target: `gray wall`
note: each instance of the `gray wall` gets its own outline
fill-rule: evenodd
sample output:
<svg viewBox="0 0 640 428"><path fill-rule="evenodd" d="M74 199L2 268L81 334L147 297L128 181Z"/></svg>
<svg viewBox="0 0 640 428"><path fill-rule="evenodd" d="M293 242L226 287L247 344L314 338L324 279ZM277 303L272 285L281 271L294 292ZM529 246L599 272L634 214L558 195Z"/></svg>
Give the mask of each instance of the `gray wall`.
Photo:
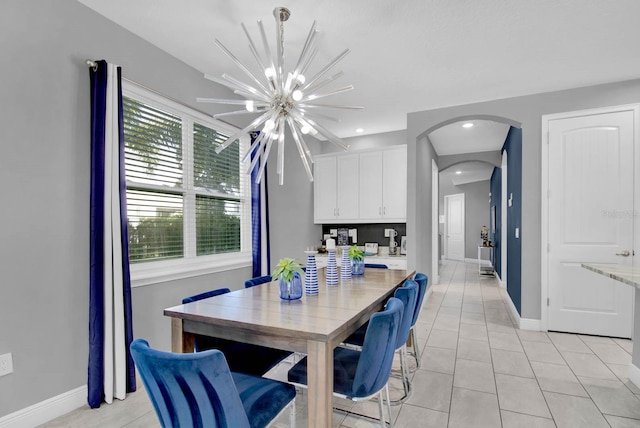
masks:
<svg viewBox="0 0 640 428"><path fill-rule="evenodd" d="M201 110L216 112L214 105L195 105L196 96L229 97L229 93L203 78L202 74L140 39L73 0L40 1L4 0L0 17L0 66L2 70L0 119L1 139L0 171L2 208L0 212L0 354L13 353L14 373L0 378L0 417L86 384L88 338L90 112L89 74L85 59L104 59L123 66L123 76ZM178 303L183 296L222 286L239 287L251 274L250 267L224 273L136 288L132 292L135 336L148 338L153 346L169 349L169 321L161 314L164 308Z"/></svg>
<svg viewBox="0 0 640 428"><path fill-rule="evenodd" d="M478 246L481 241L480 236L482 225L489 227L490 214L489 203L490 182L487 180L455 186L450 180L442 180L442 174L439 183L439 211L440 215L445 215L445 210L444 197L447 195L463 193L465 196L465 258L473 259L477 259ZM444 238L443 224L439 223L440 231ZM444 251L444 240L443 245L442 251Z"/></svg>
<svg viewBox="0 0 640 428"><path fill-rule="evenodd" d="M322 225L313 224L314 217L313 196L313 183L308 178L292 137L288 134L285 141L289 150L285 150L284 171L284 184L280 186L276 168L276 147L272 149L268 166L269 219L270 227L271 257L271 268L273 268L281 258L292 257L301 263L306 265L306 256L304 252L308 246L319 245L322 237ZM312 153L317 154L319 142L305 136L305 141ZM320 144L331 144L326 141Z"/></svg>
<svg viewBox="0 0 640 428"><path fill-rule="evenodd" d="M410 237L430 215L431 208L419 203L416 199L430 196L431 176L421 178L419 173L430 161L429 156L425 159L421 154L433 151L425 136L440 124L460 118L464 119L482 116L508 118L515 124L521 124L523 132L522 209L522 260L526 260L522 267L522 318L539 320L541 316L541 212L540 208L541 192L541 115L570 111L640 102L640 79L616 83L478 103L412 113L407 116L407 135L409 170L408 195L409 207L407 233ZM414 248L409 240L408 266L421 268L425 265L419 260L413 260L413 254L430 254L431 230L425 229L424 234L429 244L421 244Z"/></svg>

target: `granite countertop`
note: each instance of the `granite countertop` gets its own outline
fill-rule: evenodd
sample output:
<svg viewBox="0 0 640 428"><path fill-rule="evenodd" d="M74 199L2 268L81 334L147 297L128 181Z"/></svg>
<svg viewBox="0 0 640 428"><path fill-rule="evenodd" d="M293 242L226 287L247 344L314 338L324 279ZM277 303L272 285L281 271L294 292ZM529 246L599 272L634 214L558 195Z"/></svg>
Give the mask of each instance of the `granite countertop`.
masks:
<svg viewBox="0 0 640 428"><path fill-rule="evenodd" d="M635 267L626 265L610 264L581 263L581 266L596 273L603 275L632 286L640 288L640 267Z"/></svg>

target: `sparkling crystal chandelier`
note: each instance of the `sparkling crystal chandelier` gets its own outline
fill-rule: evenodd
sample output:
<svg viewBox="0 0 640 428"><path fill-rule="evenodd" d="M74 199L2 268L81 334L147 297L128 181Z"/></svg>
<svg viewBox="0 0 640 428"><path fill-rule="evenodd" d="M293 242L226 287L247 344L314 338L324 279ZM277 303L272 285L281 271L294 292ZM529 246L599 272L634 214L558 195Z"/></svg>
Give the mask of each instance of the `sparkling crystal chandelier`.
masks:
<svg viewBox="0 0 640 428"><path fill-rule="evenodd" d="M274 61L262 22L257 21L265 55L260 55L246 27L241 24L249 42L249 47L260 72L256 72L241 62L219 40L215 40L216 45L244 72L252 83L246 83L226 74L219 78L207 75L206 78L229 88L246 99L232 99L198 98L197 101L204 102L244 106L243 110L214 114L214 118L243 114L258 114L259 116L243 129L231 136L215 150L219 153L243 135L252 131L261 131L241 161L246 164L250 160L249 173L259 167L256 182L261 182L272 145L275 141L278 147L277 160L277 170L280 185L284 184L284 162L285 128L288 127L295 143L309 180L313 181L311 166L313 162L311 153L303 137L306 134L322 136L344 150L348 150L348 145L318 122L317 119L339 120L317 112L324 109L359 109L363 107L345 106L316 103L320 99L352 90L352 85L332 90L320 91L343 75L342 71L332 75L326 74L349 53L349 48L345 50L321 69L311 79L304 76L318 52L316 22L312 25L295 67L289 72L284 71L284 23L290 17L290 11L283 7L276 7L273 12L276 22L276 57ZM251 155L255 150L256 154L252 160Z"/></svg>

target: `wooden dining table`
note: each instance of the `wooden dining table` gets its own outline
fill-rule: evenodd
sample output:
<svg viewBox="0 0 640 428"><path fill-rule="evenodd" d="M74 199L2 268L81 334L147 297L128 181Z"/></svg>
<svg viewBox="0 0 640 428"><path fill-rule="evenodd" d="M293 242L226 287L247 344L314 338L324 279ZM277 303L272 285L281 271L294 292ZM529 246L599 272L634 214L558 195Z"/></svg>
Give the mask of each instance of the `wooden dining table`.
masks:
<svg viewBox="0 0 640 428"><path fill-rule="evenodd" d="M414 272L409 270L367 269L363 276L354 276L349 280L341 280L338 286L326 286L324 269L318 269L319 293L315 295L303 295L302 299L290 301L280 299L277 281L165 309L164 315L171 317L172 352L194 352L194 335L205 335L282 349L306 354L308 362L308 418L310 427L328 427L332 426L333 349L368 320L372 313L380 310L384 303L405 280L412 277Z"/></svg>

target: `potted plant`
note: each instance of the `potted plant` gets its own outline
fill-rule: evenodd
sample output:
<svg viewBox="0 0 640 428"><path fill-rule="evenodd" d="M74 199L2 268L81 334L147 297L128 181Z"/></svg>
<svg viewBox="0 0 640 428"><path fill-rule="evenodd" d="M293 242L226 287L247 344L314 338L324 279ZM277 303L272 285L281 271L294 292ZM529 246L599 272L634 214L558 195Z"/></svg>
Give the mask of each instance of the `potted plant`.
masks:
<svg viewBox="0 0 640 428"><path fill-rule="evenodd" d="M348 251L351 262L351 267L352 275L364 275L364 258L365 254L363 250L358 247L357 245L353 245Z"/></svg>
<svg viewBox="0 0 640 428"><path fill-rule="evenodd" d="M301 277L303 272L300 264L296 262L294 258L283 258L278 263L272 274L272 279L279 279L280 298L287 300L294 300L302 297L302 282Z"/></svg>

